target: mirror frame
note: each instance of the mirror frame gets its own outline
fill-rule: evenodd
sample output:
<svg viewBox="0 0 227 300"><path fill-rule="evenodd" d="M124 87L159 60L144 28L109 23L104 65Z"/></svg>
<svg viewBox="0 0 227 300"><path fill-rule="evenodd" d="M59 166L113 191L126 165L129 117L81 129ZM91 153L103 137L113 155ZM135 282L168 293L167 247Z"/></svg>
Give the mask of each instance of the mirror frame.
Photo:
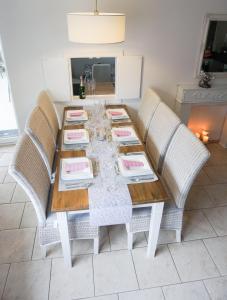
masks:
<svg viewBox="0 0 227 300"><path fill-rule="evenodd" d="M201 43L199 52L198 61L196 68L196 78L199 78L199 76L201 69L204 52L206 44L209 27L210 21L227 21L227 14L207 14L204 19L203 27L202 28ZM216 78L227 78L227 72L212 72L212 74L214 74Z"/></svg>

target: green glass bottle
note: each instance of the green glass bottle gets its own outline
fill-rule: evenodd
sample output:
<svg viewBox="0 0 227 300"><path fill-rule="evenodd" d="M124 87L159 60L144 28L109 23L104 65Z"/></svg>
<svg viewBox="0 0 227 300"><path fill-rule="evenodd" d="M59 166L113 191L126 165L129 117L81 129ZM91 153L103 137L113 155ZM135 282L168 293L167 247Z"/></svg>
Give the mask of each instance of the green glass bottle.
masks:
<svg viewBox="0 0 227 300"><path fill-rule="evenodd" d="M81 99L85 99L86 97L85 91L85 87L83 81L83 76L80 76L80 82L79 97Z"/></svg>

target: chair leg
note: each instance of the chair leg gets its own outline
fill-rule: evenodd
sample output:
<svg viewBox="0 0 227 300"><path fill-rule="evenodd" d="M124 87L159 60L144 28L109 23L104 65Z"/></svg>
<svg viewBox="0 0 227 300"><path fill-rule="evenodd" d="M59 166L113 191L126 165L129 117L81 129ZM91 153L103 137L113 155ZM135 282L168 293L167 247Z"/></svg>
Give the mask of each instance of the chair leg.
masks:
<svg viewBox="0 0 227 300"><path fill-rule="evenodd" d="M132 250L133 248L133 233L129 232L128 233L128 250Z"/></svg>
<svg viewBox="0 0 227 300"><path fill-rule="evenodd" d="M180 243L181 241L181 229L177 229L176 232L176 241Z"/></svg>
<svg viewBox="0 0 227 300"><path fill-rule="evenodd" d="M99 237L95 238L94 239L94 254L98 254L99 252Z"/></svg>

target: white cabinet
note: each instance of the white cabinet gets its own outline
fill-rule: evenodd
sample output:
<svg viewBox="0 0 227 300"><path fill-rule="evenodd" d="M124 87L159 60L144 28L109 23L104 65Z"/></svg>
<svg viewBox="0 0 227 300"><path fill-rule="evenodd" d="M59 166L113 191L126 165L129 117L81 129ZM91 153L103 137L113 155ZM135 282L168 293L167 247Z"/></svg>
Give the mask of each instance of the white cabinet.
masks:
<svg viewBox="0 0 227 300"><path fill-rule="evenodd" d="M114 99L118 100L136 99L140 98L141 80L142 60L142 56L126 56L120 55L116 57L115 84L116 88L114 93L116 94L109 98ZM72 90L72 77L71 73L70 58L47 58L43 59L43 63L44 77L45 88L48 89L53 96L56 101L68 101L73 99ZM100 97L96 95L96 100ZM104 98L101 95L100 98ZM107 99L109 97L104 97Z"/></svg>
<svg viewBox="0 0 227 300"><path fill-rule="evenodd" d="M117 98L122 99L135 99L140 98L141 77L142 61L142 57L140 56L122 56L117 58L117 68L116 72L117 76L116 75L117 81L116 83L117 89L116 88Z"/></svg>
<svg viewBox="0 0 227 300"><path fill-rule="evenodd" d="M56 101L69 101L71 98L70 80L69 71L69 66L68 61L64 58L45 58L44 60L43 58L43 63L44 81L45 87L51 94L55 100Z"/></svg>

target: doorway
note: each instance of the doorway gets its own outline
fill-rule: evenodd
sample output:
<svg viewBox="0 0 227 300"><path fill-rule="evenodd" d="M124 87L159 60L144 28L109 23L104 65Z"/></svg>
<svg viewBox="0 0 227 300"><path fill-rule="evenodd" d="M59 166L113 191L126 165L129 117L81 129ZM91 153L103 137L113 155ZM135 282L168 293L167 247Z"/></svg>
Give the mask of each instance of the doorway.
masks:
<svg viewBox="0 0 227 300"><path fill-rule="evenodd" d="M18 128L17 124L13 105L8 78L1 45L0 46L0 145L3 144L11 144L16 143L18 135Z"/></svg>

